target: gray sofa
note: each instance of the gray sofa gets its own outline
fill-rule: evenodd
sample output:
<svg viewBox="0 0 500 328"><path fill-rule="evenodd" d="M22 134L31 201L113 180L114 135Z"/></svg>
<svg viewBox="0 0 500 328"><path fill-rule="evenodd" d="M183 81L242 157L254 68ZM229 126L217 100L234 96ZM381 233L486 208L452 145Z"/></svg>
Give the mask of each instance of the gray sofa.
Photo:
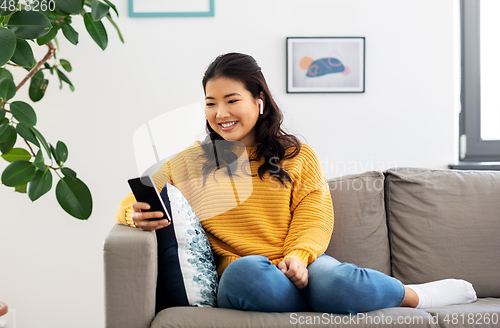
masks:
<svg viewBox="0 0 500 328"><path fill-rule="evenodd" d="M479 299L474 303L421 310L409 308L392 308L353 315L338 315L323 313L262 313L213 308L179 307L165 309L155 316L156 252L156 236L154 232L147 232L121 225L115 225L107 237L104 247L106 328L212 327L216 328L253 327L486 327L500 327L500 172L476 171L434 170L409 168L396 168L381 172L369 172L341 177L329 180L335 215L335 227L327 253L341 261L375 269L394 276L406 284L422 283L443 278L463 278L473 283Z"/></svg>

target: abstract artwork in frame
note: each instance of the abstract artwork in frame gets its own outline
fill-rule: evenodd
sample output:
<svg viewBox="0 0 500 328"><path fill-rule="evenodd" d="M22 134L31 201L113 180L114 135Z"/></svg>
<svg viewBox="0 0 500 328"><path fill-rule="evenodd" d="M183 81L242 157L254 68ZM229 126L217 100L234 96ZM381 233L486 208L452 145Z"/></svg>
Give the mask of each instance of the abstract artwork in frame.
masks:
<svg viewBox="0 0 500 328"><path fill-rule="evenodd" d="M365 93L365 37L287 37L287 93Z"/></svg>
<svg viewBox="0 0 500 328"><path fill-rule="evenodd" d="M129 16L132 17L205 17L214 16L214 0L191 0L187 1L179 0L129 0Z"/></svg>

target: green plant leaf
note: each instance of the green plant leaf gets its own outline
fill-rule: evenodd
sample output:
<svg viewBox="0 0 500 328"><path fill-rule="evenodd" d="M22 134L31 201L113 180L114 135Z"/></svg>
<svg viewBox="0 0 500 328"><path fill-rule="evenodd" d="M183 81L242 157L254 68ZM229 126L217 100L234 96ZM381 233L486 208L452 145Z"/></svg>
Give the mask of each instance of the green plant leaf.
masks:
<svg viewBox="0 0 500 328"><path fill-rule="evenodd" d="M60 83L60 89L62 89L63 83L63 81L60 76L58 72L57 66L56 68L54 65L54 70L56 71Z"/></svg>
<svg viewBox="0 0 500 328"><path fill-rule="evenodd" d="M0 3L0 16L7 16L11 14L17 9L19 8L18 4L19 0L7 1L4 2L3 0ZM14 10L9 10L9 9L13 9Z"/></svg>
<svg viewBox="0 0 500 328"><path fill-rule="evenodd" d="M52 159L51 152L49 145L46 141L42 134L35 128L34 127L30 127L31 130L42 145L46 152L50 159L51 157Z"/></svg>
<svg viewBox="0 0 500 328"><path fill-rule="evenodd" d="M106 31L104 26L101 21L94 22L90 13L85 13L84 20L85 26L89 34L96 43L102 50L106 49L108 43L108 39Z"/></svg>
<svg viewBox="0 0 500 328"><path fill-rule="evenodd" d="M48 69L49 69L49 70L52 76L53 74L53 69L48 63L44 63L44 67Z"/></svg>
<svg viewBox="0 0 500 328"><path fill-rule="evenodd" d="M77 176L76 172L71 169L67 167L63 167L62 166L61 171L64 175L66 177L74 180L75 178L76 180Z"/></svg>
<svg viewBox="0 0 500 328"><path fill-rule="evenodd" d="M27 184L25 184L21 186L16 186L15 188L15 192L22 193L27 193Z"/></svg>
<svg viewBox="0 0 500 328"><path fill-rule="evenodd" d="M11 57L11 61L17 64L26 68L32 68L35 64L36 63L31 46L28 42L22 39L17 39L16 49L13 56Z"/></svg>
<svg viewBox="0 0 500 328"><path fill-rule="evenodd" d="M70 14L62 10L56 8L45 15L47 16L48 18L50 13L57 17L57 19L53 21L52 18L51 21L52 22L57 22L61 16L63 17ZM50 17L50 18L54 17L52 16Z"/></svg>
<svg viewBox="0 0 500 328"><path fill-rule="evenodd" d="M8 119L4 119L3 121L2 119L2 123L0 126L0 142L5 142L9 139L11 138L12 130L13 129L14 129L10 124L9 120Z"/></svg>
<svg viewBox="0 0 500 328"><path fill-rule="evenodd" d="M2 118L0 121L0 142L2 141L6 141L10 136L10 131L9 134L4 136L4 134L7 130L10 125L10 121L6 118Z"/></svg>
<svg viewBox="0 0 500 328"><path fill-rule="evenodd" d="M56 69L56 72L59 78L61 83L60 88L61 90L62 86L62 81L66 82L69 86L72 92L73 90L74 92L74 87L71 82L63 72L58 69Z"/></svg>
<svg viewBox="0 0 500 328"><path fill-rule="evenodd" d="M7 186L12 187L21 186L29 182L33 177L35 173L36 167L32 163L28 161L19 160L11 163L6 167L2 174L1 179L2 183Z"/></svg>
<svg viewBox="0 0 500 328"><path fill-rule="evenodd" d="M5 109L4 107L0 107L0 123L5 117L5 112L6 114Z"/></svg>
<svg viewBox="0 0 500 328"><path fill-rule="evenodd" d="M45 94L47 88L49 83L49 79L42 79L44 80L39 80L38 83L31 85L30 86L29 92L30 98L33 102L37 102L42 99Z"/></svg>
<svg viewBox="0 0 500 328"><path fill-rule="evenodd" d="M65 16L62 21L67 24L70 25L72 24L72 16L70 15L65 15Z"/></svg>
<svg viewBox="0 0 500 328"><path fill-rule="evenodd" d="M35 11L17 11L11 16L7 26L15 35L17 38L26 39L35 39L40 37L48 33L51 27L50 21L47 17L40 13Z"/></svg>
<svg viewBox="0 0 500 328"><path fill-rule="evenodd" d="M2 142L0 142L0 150L2 153L3 154L8 153L11 149L12 151L13 147L17 140L17 134L15 129L11 126L7 129L10 131L10 135L6 141Z"/></svg>
<svg viewBox="0 0 500 328"><path fill-rule="evenodd" d="M79 14L83 7L83 0L55 0L55 4L56 10L61 10L68 13L75 14L75 15Z"/></svg>
<svg viewBox="0 0 500 328"><path fill-rule="evenodd" d="M29 141L38 147L40 147L40 145L36 137L30 127L26 124L21 122L22 123L17 124L16 128L15 129L20 136L28 141Z"/></svg>
<svg viewBox="0 0 500 328"><path fill-rule="evenodd" d="M61 16L54 11L49 11L43 14L52 22L50 23L57 23L59 21L60 17Z"/></svg>
<svg viewBox="0 0 500 328"><path fill-rule="evenodd" d="M2 158L8 162L13 162L17 160L29 161L32 157L32 155L26 150L22 148L13 148L11 151L5 154L1 155Z"/></svg>
<svg viewBox="0 0 500 328"><path fill-rule="evenodd" d="M63 209L69 214L79 219L88 219L92 212L92 198L89 188L79 179L72 179L64 176L58 183L56 187L56 198Z"/></svg>
<svg viewBox="0 0 500 328"><path fill-rule="evenodd" d="M35 201L49 191L52 187L52 177L51 170L47 167L42 170L36 170L34 176L27 186L27 193L29 198L33 201Z"/></svg>
<svg viewBox="0 0 500 328"><path fill-rule="evenodd" d="M29 95L30 99L34 102L36 102L42 99L45 94L49 81L48 79L44 79L44 75L42 71L43 70L38 70L35 74L31 79L29 89Z"/></svg>
<svg viewBox="0 0 500 328"><path fill-rule="evenodd" d="M74 28L70 25L63 23L61 23L61 27L63 32L63 34L69 42L70 42L74 45L77 45L79 41L79 36L78 32L74 30Z"/></svg>
<svg viewBox="0 0 500 328"><path fill-rule="evenodd" d="M4 78L0 80L0 99L6 100L10 99L15 96L16 92L16 86L12 80L8 78Z"/></svg>
<svg viewBox="0 0 500 328"><path fill-rule="evenodd" d="M58 141L56 145L56 156L59 160L62 163L66 162L66 161L68 157L68 150L66 145L62 141Z"/></svg>
<svg viewBox="0 0 500 328"><path fill-rule="evenodd" d="M39 170L45 170L46 167L44 161L43 154L41 150L42 149L39 149L35 157L35 159L33 163Z"/></svg>
<svg viewBox="0 0 500 328"><path fill-rule="evenodd" d="M51 23L51 28L49 32L43 36L38 38L37 39L37 44L40 45L44 45L53 40L56 36L58 32L59 28L58 24L54 23Z"/></svg>
<svg viewBox="0 0 500 328"><path fill-rule="evenodd" d="M10 104L10 109L12 114L19 122L24 123L30 126L32 126L36 125L37 119L36 114L33 108L28 104L24 102L20 101L15 101Z"/></svg>
<svg viewBox="0 0 500 328"><path fill-rule="evenodd" d="M13 55L10 60L15 63L26 68L32 68L35 64L35 59L31 47L28 43L28 42L22 39L17 39L17 42L16 49Z"/></svg>
<svg viewBox="0 0 500 328"><path fill-rule="evenodd" d="M119 13L118 12L115 5L108 0L104 0L104 2L110 6L114 11L116 13L117 17L119 17Z"/></svg>
<svg viewBox="0 0 500 328"><path fill-rule="evenodd" d="M119 28L115 22L114 21L109 14L107 15L106 16L106 17L114 27L116 29L120 39L122 43L124 43L124 39Z"/></svg>
<svg viewBox="0 0 500 328"><path fill-rule="evenodd" d="M22 101L15 101L10 104L10 110L13 116L21 123L23 123L29 126L33 126L36 125L37 119L36 114L34 110L29 104Z"/></svg>
<svg viewBox="0 0 500 328"><path fill-rule="evenodd" d="M104 4L97 0L92 0L91 11L91 15L93 20L95 21L99 21L105 16L108 14L110 8L111 7L105 4Z"/></svg>
<svg viewBox="0 0 500 328"><path fill-rule="evenodd" d="M14 80L13 77L14 76L10 73L11 72L7 70L6 67L2 67L1 69L0 67L0 80L4 78L8 78L12 80Z"/></svg>
<svg viewBox="0 0 500 328"><path fill-rule="evenodd" d="M63 68L68 72L71 72L72 70L72 66L71 66L70 62L64 59L60 59L60 63Z"/></svg>
<svg viewBox="0 0 500 328"><path fill-rule="evenodd" d="M16 38L13 32L8 29L4 27L0 27L0 66L4 66L10 59L13 55L15 51L16 47Z"/></svg>
<svg viewBox="0 0 500 328"><path fill-rule="evenodd" d="M44 78L44 74L42 69L40 69L33 75L32 79L35 78L39 79L43 79ZM45 62L44 64L46 64Z"/></svg>
<svg viewBox="0 0 500 328"><path fill-rule="evenodd" d="M56 49L58 50L60 49L57 37L55 37L54 40ZM57 51L52 55L54 55L54 59L57 59ZM78 43L78 40L77 41Z"/></svg>
<svg viewBox="0 0 500 328"><path fill-rule="evenodd" d="M51 145L53 144L49 144L50 149L52 156L55 160L58 165L61 166L61 162L57 156L55 148Z"/></svg>

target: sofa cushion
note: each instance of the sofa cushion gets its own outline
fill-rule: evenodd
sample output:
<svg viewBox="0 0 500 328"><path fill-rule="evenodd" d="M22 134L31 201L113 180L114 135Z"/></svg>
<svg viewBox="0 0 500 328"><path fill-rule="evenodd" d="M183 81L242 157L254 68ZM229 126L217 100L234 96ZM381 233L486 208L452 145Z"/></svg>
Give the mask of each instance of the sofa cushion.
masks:
<svg viewBox="0 0 500 328"><path fill-rule="evenodd" d="M334 229L331 240L326 253L340 261L352 263L360 267L371 268L387 274L391 274L389 245L384 202L384 174L376 171L330 179L328 182L332 199L335 217Z"/></svg>
<svg viewBox="0 0 500 328"><path fill-rule="evenodd" d="M166 184L160 194L172 219L172 224L156 231L158 243L158 268L156 302L156 313L168 307L185 305L212 307L216 306L218 279L214 260L209 241L199 221L190 205L179 190L170 184Z"/></svg>
<svg viewBox="0 0 500 328"><path fill-rule="evenodd" d="M480 298L474 303L433 308L424 310L432 315L432 323L439 323L439 327L446 328L462 328L479 327L483 328L490 327L500 327L500 299L496 298Z"/></svg>
<svg viewBox="0 0 500 328"><path fill-rule="evenodd" d="M500 249L500 172L479 171L436 170L409 168L387 169L385 184L387 214L391 248L393 276L405 283L421 283L444 278L462 278L472 283L479 297L500 297L500 263L498 256Z"/></svg>
<svg viewBox="0 0 500 328"><path fill-rule="evenodd" d="M345 328L362 327L377 328L398 327L439 328L432 322L430 314L425 311L411 308L389 308L355 315L349 314L335 314L312 312L284 313L270 313L246 311L218 308L209 308L177 307L166 309L159 313L152 322L151 328L203 328L207 327L220 328L236 328L240 327L253 328L284 328L297 327L320 328Z"/></svg>

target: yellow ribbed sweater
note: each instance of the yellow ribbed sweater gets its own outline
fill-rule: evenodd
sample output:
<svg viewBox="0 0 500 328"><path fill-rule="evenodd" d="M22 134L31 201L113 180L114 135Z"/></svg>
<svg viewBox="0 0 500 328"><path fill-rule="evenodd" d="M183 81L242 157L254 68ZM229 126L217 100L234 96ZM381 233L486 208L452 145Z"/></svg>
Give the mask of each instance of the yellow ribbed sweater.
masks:
<svg viewBox="0 0 500 328"><path fill-rule="evenodd" d="M261 255L267 257L274 265L287 258L296 258L307 266L326 250L332 233L334 217L329 188L316 155L308 145L302 143L300 153L292 159L283 161L283 165L294 182L293 191L288 182L286 188L275 178L271 178L267 171L262 181L258 176L257 171L263 160L248 163L247 159L255 149L247 146L238 160L238 166L231 176L226 174L227 170L222 169L208 176L204 187L202 172L204 159L197 157L203 153L198 141L164 164L153 176L156 186L160 189L167 183L171 183L181 191L192 207L206 232L215 256L219 276L231 262L243 256L252 255ZM135 201L133 194L129 194L120 204L116 217L118 223L135 226L131 218L132 212L131 204Z"/></svg>

